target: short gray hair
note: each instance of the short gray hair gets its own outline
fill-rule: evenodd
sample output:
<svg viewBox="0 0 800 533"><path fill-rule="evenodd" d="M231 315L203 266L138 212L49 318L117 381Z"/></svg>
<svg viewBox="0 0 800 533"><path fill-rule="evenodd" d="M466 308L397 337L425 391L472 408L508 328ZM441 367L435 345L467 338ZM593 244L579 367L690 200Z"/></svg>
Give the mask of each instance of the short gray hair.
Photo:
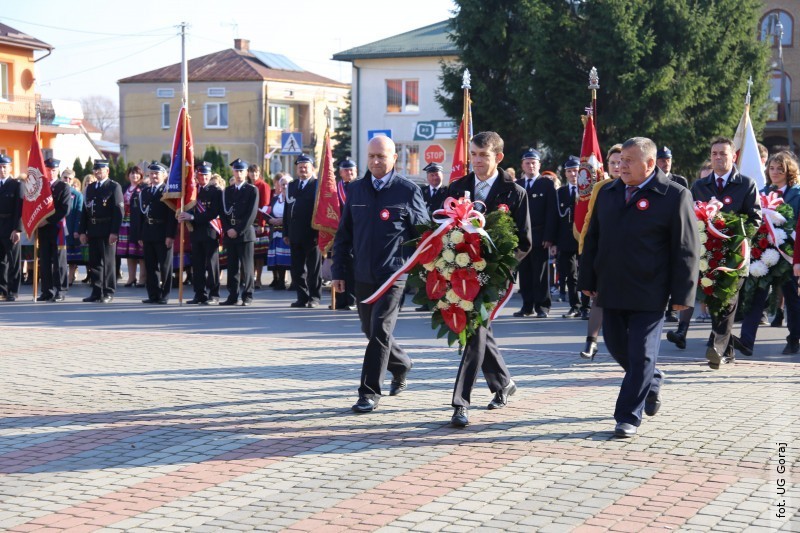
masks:
<svg viewBox="0 0 800 533"><path fill-rule="evenodd" d="M653 158L655 161L657 153L657 148L655 143L651 139L644 137L633 137L624 142L622 145L623 150L634 146L638 147L646 159Z"/></svg>

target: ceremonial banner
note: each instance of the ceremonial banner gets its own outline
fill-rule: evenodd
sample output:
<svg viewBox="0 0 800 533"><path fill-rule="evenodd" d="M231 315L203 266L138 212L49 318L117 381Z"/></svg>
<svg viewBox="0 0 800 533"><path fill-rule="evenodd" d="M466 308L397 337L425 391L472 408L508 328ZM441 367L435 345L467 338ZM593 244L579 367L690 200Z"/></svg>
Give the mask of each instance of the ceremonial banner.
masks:
<svg viewBox="0 0 800 533"><path fill-rule="evenodd" d="M180 111L177 123L173 144L170 170L167 178L165 192L162 197L162 201L175 211L192 209L196 202L197 188L194 179L194 151L189 118L186 106L183 106ZM183 198L183 205L180 204Z"/></svg>
<svg viewBox="0 0 800 533"><path fill-rule="evenodd" d="M469 173L467 147L472 135L471 104L462 120L458 133L454 152L449 183L452 183L465 176Z"/></svg>
<svg viewBox="0 0 800 533"><path fill-rule="evenodd" d="M326 129L319 172L314 209L312 217L312 227L319 231L318 246L324 255L331 247L338 227L341 213L333 163L329 129Z"/></svg>
<svg viewBox="0 0 800 533"><path fill-rule="evenodd" d="M737 156L736 165L742 175L752 178L756 183L758 191L765 186L766 182L763 165L761 160L756 138L749 115L749 105L746 105L735 135L733 139Z"/></svg>
<svg viewBox="0 0 800 533"><path fill-rule="evenodd" d="M602 157L592 115L590 114L586 120L581 151L581 160L577 183L578 191L574 211L574 233L578 239L584 225L593 186L604 177Z"/></svg>
<svg viewBox="0 0 800 533"><path fill-rule="evenodd" d="M49 178L45 177L44 161L41 150L38 121L34 128L28 162L27 176L23 183L23 195L22 220L25 233L31 239L35 229L45 223L46 218L50 216L55 210L51 191Z"/></svg>

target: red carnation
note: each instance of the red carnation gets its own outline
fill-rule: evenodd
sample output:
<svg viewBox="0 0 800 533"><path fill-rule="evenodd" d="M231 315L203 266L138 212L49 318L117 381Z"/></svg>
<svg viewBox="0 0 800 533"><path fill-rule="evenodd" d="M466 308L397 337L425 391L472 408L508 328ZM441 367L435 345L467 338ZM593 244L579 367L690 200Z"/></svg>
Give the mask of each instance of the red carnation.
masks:
<svg viewBox="0 0 800 533"><path fill-rule="evenodd" d="M497 206L497 210L504 212L510 212L508 205L504 204L500 204Z"/></svg>
<svg viewBox="0 0 800 533"><path fill-rule="evenodd" d="M426 289L427 297L431 300L438 300L446 294L447 290L447 281L443 275L437 270L433 270L428 273L426 280Z"/></svg>
<svg viewBox="0 0 800 533"><path fill-rule="evenodd" d="M714 290L713 286L708 286L710 287L703 287L702 289L703 293L709 296L710 296L713 294L713 290Z"/></svg>
<svg viewBox="0 0 800 533"><path fill-rule="evenodd" d="M714 249L715 247L714 243L715 241L708 239L704 245L705 249L710 251Z"/></svg>
<svg viewBox="0 0 800 533"><path fill-rule="evenodd" d="M471 268L458 268L452 273L450 282L453 290L457 296L464 300L473 301L480 290L480 283L477 276L477 272Z"/></svg>
<svg viewBox="0 0 800 533"><path fill-rule="evenodd" d="M443 244L441 237L437 236L427 244L427 248L420 253L418 257L418 261L423 264L427 264L433 262L438 257L442 250ZM421 236L420 244L426 240L431 235L432 231L428 230Z"/></svg>
<svg viewBox="0 0 800 533"><path fill-rule="evenodd" d="M465 311L457 305L451 305L448 307L441 310L442 317L449 328L454 332L459 333L465 329L467 324L467 320Z"/></svg>
<svg viewBox="0 0 800 533"><path fill-rule="evenodd" d="M705 277L706 277L712 280L716 279L717 275L717 271L713 271L709 270L706 274Z"/></svg>
<svg viewBox="0 0 800 533"><path fill-rule="evenodd" d="M718 218L713 221L713 223L714 227L720 230L725 228L726 227L726 223L723 218Z"/></svg>
<svg viewBox="0 0 800 533"><path fill-rule="evenodd" d="M751 251L751 256L755 259L759 259L762 254L762 250L758 248L753 248Z"/></svg>
<svg viewBox="0 0 800 533"><path fill-rule="evenodd" d="M481 259L481 238L479 234L469 233L465 235L465 241L455 246L456 253L467 253L469 256L471 261L477 261Z"/></svg>
<svg viewBox="0 0 800 533"><path fill-rule="evenodd" d="M759 238L758 244L759 248L764 249L766 249L769 245L769 241L765 238L761 238L760 240Z"/></svg>
<svg viewBox="0 0 800 533"><path fill-rule="evenodd" d="M714 269L715 269L719 266L719 262L713 259L709 261L709 268L713 270Z"/></svg>
<svg viewBox="0 0 800 533"><path fill-rule="evenodd" d="M722 252L722 251L717 250L712 253L712 258L717 261L721 261L724 257L724 255Z"/></svg>

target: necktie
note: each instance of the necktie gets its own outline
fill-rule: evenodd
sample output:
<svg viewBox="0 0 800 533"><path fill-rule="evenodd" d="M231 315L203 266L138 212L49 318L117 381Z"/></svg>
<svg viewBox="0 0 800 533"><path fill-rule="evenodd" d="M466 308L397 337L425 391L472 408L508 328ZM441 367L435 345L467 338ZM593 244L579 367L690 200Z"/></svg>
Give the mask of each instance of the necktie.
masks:
<svg viewBox="0 0 800 533"><path fill-rule="evenodd" d="M479 181L475 188L475 199L479 201L484 201L486 198L488 190L488 182L484 181Z"/></svg>
<svg viewBox="0 0 800 533"><path fill-rule="evenodd" d="M526 181L526 188L529 192L534 182L534 181L532 178L527 178Z"/></svg>
<svg viewBox="0 0 800 533"><path fill-rule="evenodd" d="M373 181L373 185L376 191L380 191L383 185L383 183L381 180L375 179Z"/></svg>
<svg viewBox="0 0 800 533"><path fill-rule="evenodd" d="M575 187L571 185L570 188L570 194L571 202L574 204L576 196L576 194Z"/></svg>
<svg viewBox="0 0 800 533"><path fill-rule="evenodd" d="M718 191L721 192L723 191L724 185L723 179L722 177L718 177L716 180Z"/></svg>
<svg viewBox="0 0 800 533"><path fill-rule="evenodd" d="M627 186L625 192L625 200L626 204L630 203L630 202L632 198L636 193L639 189L639 187L637 186Z"/></svg>

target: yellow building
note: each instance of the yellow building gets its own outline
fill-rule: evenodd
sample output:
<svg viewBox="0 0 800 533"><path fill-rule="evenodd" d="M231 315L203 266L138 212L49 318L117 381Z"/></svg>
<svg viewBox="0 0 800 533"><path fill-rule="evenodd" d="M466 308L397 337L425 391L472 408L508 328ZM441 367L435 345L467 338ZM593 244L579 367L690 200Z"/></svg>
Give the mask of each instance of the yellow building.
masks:
<svg viewBox="0 0 800 533"><path fill-rule="evenodd" d="M52 46L6 25L0 23L0 153L8 155L13 158L13 171L15 176L27 167L27 159L31 144L31 137L38 108L44 116L52 113L52 107L34 91L35 69L34 51L52 51ZM43 125L40 130L43 150L48 154L56 133L65 131L55 126Z"/></svg>
<svg viewBox="0 0 800 533"><path fill-rule="evenodd" d="M284 56L250 50L248 39L234 39L234 48L214 53L188 61L188 104L196 155L200 158L207 147L214 146L228 161L239 158L265 167L265 155L273 155L270 166L272 171L283 169L292 172L294 156L281 155L281 133L298 132L302 134L303 152L314 154L318 161L326 125L325 110L329 109L334 121L345 106L350 86L303 70ZM177 118L181 105L181 64L176 64L119 80L121 156L127 161L143 161L157 159L170 152Z"/></svg>

